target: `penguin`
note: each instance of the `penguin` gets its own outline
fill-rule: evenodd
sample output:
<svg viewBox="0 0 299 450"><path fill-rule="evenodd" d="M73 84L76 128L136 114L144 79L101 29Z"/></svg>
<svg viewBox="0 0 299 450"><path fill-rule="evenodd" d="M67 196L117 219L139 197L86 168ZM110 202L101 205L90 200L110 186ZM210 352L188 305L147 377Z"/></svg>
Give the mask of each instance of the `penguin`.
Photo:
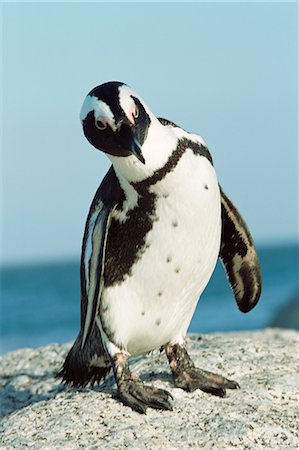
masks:
<svg viewBox="0 0 299 450"><path fill-rule="evenodd" d="M112 81L100 85L91 90L85 99L80 114L84 135L92 146L106 154L112 163L93 199L86 222L81 254L81 325L79 334L58 375L67 384L78 386L102 382L112 368L116 382L119 401L140 413L145 413L148 407L164 410L172 410L172 395L168 392L143 383L138 376L130 371L129 358L159 349L166 352L175 386L191 392L197 389L221 397L226 396L226 390L240 388L237 382L195 366L187 351L185 340L188 327L199 299L213 273L217 260L221 259L237 304L242 313L250 311L258 302L262 285L261 271L255 246L248 228L237 209L219 185L211 155L202 136L186 131L169 120L156 117L137 93L124 83Z"/></svg>

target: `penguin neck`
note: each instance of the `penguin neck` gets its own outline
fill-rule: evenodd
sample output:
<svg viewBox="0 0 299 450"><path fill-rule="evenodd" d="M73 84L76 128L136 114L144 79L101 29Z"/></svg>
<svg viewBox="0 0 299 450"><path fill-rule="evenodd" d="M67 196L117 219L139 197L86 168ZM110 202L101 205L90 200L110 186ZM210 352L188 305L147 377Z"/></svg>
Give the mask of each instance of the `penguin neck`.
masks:
<svg viewBox="0 0 299 450"><path fill-rule="evenodd" d="M151 123L149 127L147 137L142 146L142 153L145 160L145 164L143 164L133 155L126 157L119 157L111 155L108 155L113 165L115 171L118 178L124 182L125 180L129 183L134 183L142 181L152 176L154 172L164 167L171 155L176 148L178 143L178 138L171 128L163 126L154 116L151 116Z"/></svg>

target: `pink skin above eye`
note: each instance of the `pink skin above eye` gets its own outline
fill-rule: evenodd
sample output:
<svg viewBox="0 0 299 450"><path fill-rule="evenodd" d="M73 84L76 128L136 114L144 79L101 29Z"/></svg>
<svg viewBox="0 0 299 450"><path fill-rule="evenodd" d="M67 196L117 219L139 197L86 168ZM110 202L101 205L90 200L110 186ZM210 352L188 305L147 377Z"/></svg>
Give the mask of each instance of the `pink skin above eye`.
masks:
<svg viewBox="0 0 299 450"><path fill-rule="evenodd" d="M135 123L135 119L138 113L137 107L136 106L134 102L130 108L128 118L130 122L134 125Z"/></svg>

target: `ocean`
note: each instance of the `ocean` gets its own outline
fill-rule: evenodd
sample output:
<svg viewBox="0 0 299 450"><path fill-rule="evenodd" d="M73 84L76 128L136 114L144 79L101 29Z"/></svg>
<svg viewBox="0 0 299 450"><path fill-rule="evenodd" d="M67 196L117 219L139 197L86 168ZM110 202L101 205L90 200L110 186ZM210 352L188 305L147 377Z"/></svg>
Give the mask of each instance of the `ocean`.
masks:
<svg viewBox="0 0 299 450"><path fill-rule="evenodd" d="M79 257L75 260L2 267L0 271L1 279L1 340L0 353L26 347L36 347L54 342L63 343L74 339L79 331L80 309ZM189 332L204 333L227 331L253 330L273 326L299 328L299 297L298 248L295 244L274 246L261 246L258 250L263 276L263 292L259 303L250 313L244 314L238 311L224 271L219 262L214 273L198 304L189 328Z"/></svg>

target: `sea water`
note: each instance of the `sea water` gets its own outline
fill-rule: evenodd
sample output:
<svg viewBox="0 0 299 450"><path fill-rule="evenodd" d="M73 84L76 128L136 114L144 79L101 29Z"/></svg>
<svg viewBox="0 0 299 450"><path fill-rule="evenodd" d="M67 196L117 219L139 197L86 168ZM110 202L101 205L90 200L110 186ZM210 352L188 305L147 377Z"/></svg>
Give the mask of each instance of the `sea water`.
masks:
<svg viewBox="0 0 299 450"><path fill-rule="evenodd" d="M79 331L80 317L80 281L79 256L77 260L66 262L39 263L5 268L1 268L1 353L24 347L36 347L53 342L63 343L74 339ZM219 262L214 273L198 304L189 328L189 332L204 333L223 331L254 330L270 326L276 323L280 316L282 308L291 308L290 314L294 318L298 311L298 304L294 299L298 298L298 247L294 244L276 246L260 247L258 252L261 263L263 276L263 292L260 300L256 307L248 314L241 313L237 308L222 266ZM296 320L292 322L298 329L299 325ZM289 326L286 322L280 326Z"/></svg>

